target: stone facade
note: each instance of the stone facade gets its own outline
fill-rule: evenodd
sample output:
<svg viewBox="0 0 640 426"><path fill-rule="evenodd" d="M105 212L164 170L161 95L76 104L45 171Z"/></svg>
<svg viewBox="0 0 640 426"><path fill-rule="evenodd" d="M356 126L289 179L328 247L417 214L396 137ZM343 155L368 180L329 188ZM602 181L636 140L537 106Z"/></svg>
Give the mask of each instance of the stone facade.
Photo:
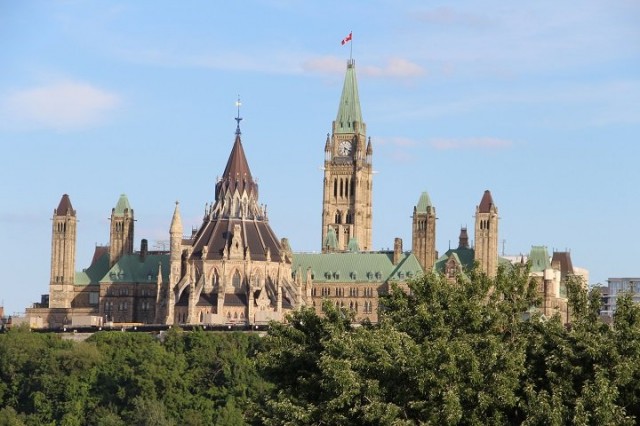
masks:
<svg viewBox="0 0 640 426"><path fill-rule="evenodd" d="M321 314L324 302L350 310L356 321L378 321L379 295L387 293L394 284L406 289L408 281L432 270L453 279L477 264L488 276L495 276L500 265L507 267L514 262L498 255L498 210L489 191L485 191L475 212L474 241L472 249L466 228L461 229L458 247L439 256L436 247L436 210L428 194L424 191L413 209L411 251L404 251L402 240L396 238L393 251L372 252L372 228L373 148L361 113L354 61L349 60L337 115L324 144L324 161L321 252L317 253L293 253L286 238L279 239L270 227L265 207L258 203L258 186L251 173L242 144L239 115L234 143L222 176L216 183L214 201L206 206L201 225L190 235L185 236L178 202L175 207L169 231L169 251L149 251L146 240L141 240L140 252L133 252L134 213L126 196L121 195L110 216L110 245L96 248L91 265L81 272L75 272L76 216L68 195L64 195L53 215L51 273L48 297L28 310L28 315L52 327L66 326L81 318L87 323L180 324L261 324L273 320L284 320L286 312L308 305ZM532 278L539 280L544 314L566 310L566 295L562 291L563 280L574 273L568 257L555 254L542 269L532 270Z"/></svg>

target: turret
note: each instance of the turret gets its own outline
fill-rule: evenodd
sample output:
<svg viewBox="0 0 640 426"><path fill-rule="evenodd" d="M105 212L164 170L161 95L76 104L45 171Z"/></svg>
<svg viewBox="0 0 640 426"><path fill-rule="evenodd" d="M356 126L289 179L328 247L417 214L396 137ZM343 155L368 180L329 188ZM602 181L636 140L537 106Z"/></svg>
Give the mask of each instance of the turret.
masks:
<svg viewBox="0 0 640 426"><path fill-rule="evenodd" d="M58 206L54 211L52 219L52 238L50 289L49 308L71 308L74 295L76 236L77 223L76 212L72 206L68 195L64 194L61 199Z"/></svg>
<svg viewBox="0 0 640 426"><path fill-rule="evenodd" d="M112 213L110 219L110 246L109 250L110 260L110 266L113 266L124 255L133 253L134 221L134 213L125 194L121 194L116 206L112 209Z"/></svg>
<svg viewBox="0 0 640 426"><path fill-rule="evenodd" d="M480 203L476 208L475 225L474 254L476 263L478 262L480 269L490 277L494 277L497 273L498 261L498 210L493 201L490 191L486 189Z"/></svg>
<svg viewBox="0 0 640 426"><path fill-rule="evenodd" d="M428 272L432 270L436 260L436 256L435 240L436 236L435 229L436 212L434 207L427 192L423 192L420 197L416 206L414 206L412 232L412 251L420 263L424 271Z"/></svg>

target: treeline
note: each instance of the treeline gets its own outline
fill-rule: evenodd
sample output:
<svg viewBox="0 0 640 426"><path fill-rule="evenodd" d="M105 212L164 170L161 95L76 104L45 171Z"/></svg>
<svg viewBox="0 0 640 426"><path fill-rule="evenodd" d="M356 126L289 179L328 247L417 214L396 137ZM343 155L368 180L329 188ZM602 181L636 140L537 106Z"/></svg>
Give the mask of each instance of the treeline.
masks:
<svg viewBox="0 0 640 426"><path fill-rule="evenodd" d="M98 332L82 343L60 339L59 335L32 333L25 329L16 329L0 336L0 425L210 425L214 424L225 425L243 424L249 402L265 392L265 382L257 374L253 360L262 342L257 334L235 333L182 332L174 328L165 334L163 340L149 334L117 332Z"/></svg>
<svg viewBox="0 0 640 426"><path fill-rule="evenodd" d="M56 337L15 330L0 337L0 424L126 425L398 425L439 424L614 425L635 424L640 417L640 309L627 297L619 298L613 327L599 320L600 299L597 293L590 294L576 283L568 282L572 325L565 326L559 316L544 319L533 308L540 302L526 269L514 269L491 279L474 271L452 283L434 274L412 282L408 293L395 288L382 302L381 323L353 326L349 312L325 304L325 317L319 317L309 308L294 313L287 324L273 324L266 337L249 334L219 334L201 331L185 333L173 328L162 340L150 335L109 332L97 333L85 342L73 343Z"/></svg>

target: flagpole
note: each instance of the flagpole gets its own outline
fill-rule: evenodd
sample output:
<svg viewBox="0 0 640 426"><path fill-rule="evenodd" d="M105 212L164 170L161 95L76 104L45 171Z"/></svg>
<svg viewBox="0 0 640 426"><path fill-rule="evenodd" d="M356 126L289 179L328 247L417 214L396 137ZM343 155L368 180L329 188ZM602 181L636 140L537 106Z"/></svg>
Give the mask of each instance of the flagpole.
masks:
<svg viewBox="0 0 640 426"><path fill-rule="evenodd" d="M353 43L352 34L352 30L350 33L351 37L350 44L350 58L349 62L352 63L352 51Z"/></svg>

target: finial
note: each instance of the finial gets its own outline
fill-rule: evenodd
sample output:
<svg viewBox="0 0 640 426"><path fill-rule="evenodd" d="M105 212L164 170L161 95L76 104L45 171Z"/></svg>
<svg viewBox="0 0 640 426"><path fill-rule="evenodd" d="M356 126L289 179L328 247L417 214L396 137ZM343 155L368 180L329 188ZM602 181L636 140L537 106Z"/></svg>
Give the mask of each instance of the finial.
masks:
<svg viewBox="0 0 640 426"><path fill-rule="evenodd" d="M241 134L240 127L240 122L242 119L240 116L240 108L241 104L240 100L240 96L238 94L238 100L236 101L237 111L237 116L235 119L237 122L236 135L240 136L239 135Z"/></svg>

